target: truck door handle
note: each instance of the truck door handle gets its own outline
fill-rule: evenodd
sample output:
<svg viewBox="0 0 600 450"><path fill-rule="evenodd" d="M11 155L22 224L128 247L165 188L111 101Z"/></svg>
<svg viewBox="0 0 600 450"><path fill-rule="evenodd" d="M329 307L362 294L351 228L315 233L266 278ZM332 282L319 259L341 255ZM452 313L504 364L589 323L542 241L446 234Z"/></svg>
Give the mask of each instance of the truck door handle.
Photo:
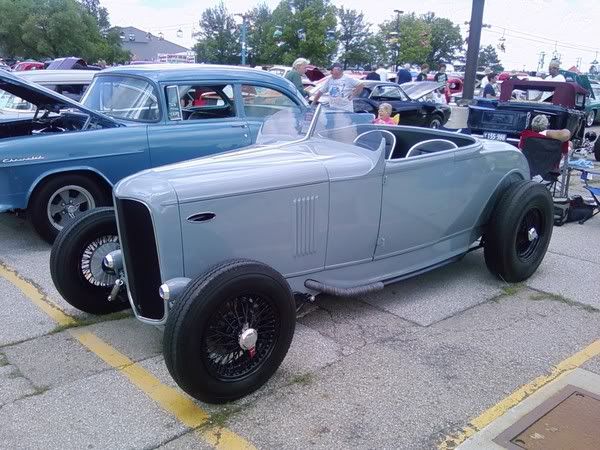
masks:
<svg viewBox="0 0 600 450"><path fill-rule="evenodd" d="M245 124L231 124L230 126L234 128L247 128L247 125Z"/></svg>

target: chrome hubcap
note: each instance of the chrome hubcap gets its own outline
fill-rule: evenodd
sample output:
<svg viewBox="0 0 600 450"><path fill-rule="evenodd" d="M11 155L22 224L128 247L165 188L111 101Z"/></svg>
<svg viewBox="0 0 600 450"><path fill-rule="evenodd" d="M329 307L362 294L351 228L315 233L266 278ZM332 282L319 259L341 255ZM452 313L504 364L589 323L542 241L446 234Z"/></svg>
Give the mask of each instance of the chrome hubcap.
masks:
<svg viewBox="0 0 600 450"><path fill-rule="evenodd" d="M258 334L256 330L252 328L246 328L241 334L239 340L240 347L244 350L251 350L255 348L258 338Z"/></svg>
<svg viewBox="0 0 600 450"><path fill-rule="evenodd" d="M54 228L60 231L67 223L86 211L95 208L95 202L91 193L81 186L70 185L62 187L51 196L47 206L47 213L48 219Z"/></svg>
<svg viewBox="0 0 600 450"><path fill-rule="evenodd" d="M528 238L529 242L533 242L535 240L539 238L538 234L535 228L533 227L528 230Z"/></svg>
<svg viewBox="0 0 600 450"><path fill-rule="evenodd" d="M114 235L107 235L96 239L89 244L83 252L81 260L81 268L83 275L89 283L96 286L103 287L113 287L117 278L117 274L107 271L102 263L107 254L121 248L118 240L118 236Z"/></svg>

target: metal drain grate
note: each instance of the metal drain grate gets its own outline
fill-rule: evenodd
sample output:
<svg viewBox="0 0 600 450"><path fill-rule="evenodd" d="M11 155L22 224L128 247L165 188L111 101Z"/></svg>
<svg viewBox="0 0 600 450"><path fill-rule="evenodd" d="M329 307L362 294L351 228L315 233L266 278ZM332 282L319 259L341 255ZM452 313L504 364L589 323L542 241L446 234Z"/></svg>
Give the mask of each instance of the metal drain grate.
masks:
<svg viewBox="0 0 600 450"><path fill-rule="evenodd" d="M591 393L574 386L569 385L537 407L498 436L494 442L510 450L566 450L583 450L600 449L600 396Z"/></svg>

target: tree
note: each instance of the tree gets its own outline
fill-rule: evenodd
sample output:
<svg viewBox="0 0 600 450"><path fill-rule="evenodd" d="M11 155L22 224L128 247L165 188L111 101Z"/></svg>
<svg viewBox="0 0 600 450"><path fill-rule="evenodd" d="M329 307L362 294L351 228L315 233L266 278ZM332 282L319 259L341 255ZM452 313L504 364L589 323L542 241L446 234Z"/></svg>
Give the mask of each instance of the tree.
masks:
<svg viewBox="0 0 600 450"><path fill-rule="evenodd" d="M239 36L240 34L235 22L234 18L222 2L213 8L208 8L203 12L199 23L200 27L198 43L194 46L197 56L198 61L207 63L226 64L238 64L240 60L241 46Z"/></svg>
<svg viewBox="0 0 600 450"><path fill-rule="evenodd" d="M371 34L369 30L370 24L365 22L363 13L352 9L345 9L343 6L338 9L339 41L341 54L340 58L344 65L344 70L348 65L355 66L360 65L367 61L369 57L367 53L367 41Z"/></svg>
<svg viewBox="0 0 600 450"><path fill-rule="evenodd" d="M436 67L443 62L451 62L457 55L462 50L463 42L459 26L448 19L436 17L434 13L431 12L422 16L422 18L429 28L427 38L430 48L426 61L431 67Z"/></svg>
<svg viewBox="0 0 600 450"><path fill-rule="evenodd" d="M100 0L80 0L80 2L84 7L96 20L100 30L107 30L110 26L108 11L105 7L100 6Z"/></svg>
<svg viewBox="0 0 600 450"><path fill-rule="evenodd" d="M5 56L41 59L75 55L93 62L103 58L109 63L126 58L127 54L121 50L119 41L102 37L97 21L82 4L74 0L0 0L0 46Z"/></svg>
<svg viewBox="0 0 600 450"><path fill-rule="evenodd" d="M499 57L495 49L492 45L488 45L486 48L480 49L478 61L478 65L481 67L488 67L492 70L496 72L502 72L504 69L499 59Z"/></svg>
<svg viewBox="0 0 600 450"><path fill-rule="evenodd" d="M278 62L279 54L280 53L274 37L275 28L273 24L272 12L268 6L263 3L254 8L247 13L250 19L250 27L248 35L249 61L251 65L264 65L271 64Z"/></svg>
<svg viewBox="0 0 600 450"><path fill-rule="evenodd" d="M386 43L389 49L387 62L397 65L403 63L420 63L425 61L430 51L430 45L427 39L429 31L428 25L421 19L416 17L414 13L401 16L399 19L393 19L385 22L379 25L379 32L377 35L380 40Z"/></svg>
<svg viewBox="0 0 600 450"><path fill-rule="evenodd" d="M337 43L335 39L327 39L328 31L335 31L336 21L335 7L327 0L282 0L272 13L273 32L280 30L281 34L276 41L278 48L276 61L285 64L289 65L298 57L308 58L314 65L329 65L337 50Z"/></svg>

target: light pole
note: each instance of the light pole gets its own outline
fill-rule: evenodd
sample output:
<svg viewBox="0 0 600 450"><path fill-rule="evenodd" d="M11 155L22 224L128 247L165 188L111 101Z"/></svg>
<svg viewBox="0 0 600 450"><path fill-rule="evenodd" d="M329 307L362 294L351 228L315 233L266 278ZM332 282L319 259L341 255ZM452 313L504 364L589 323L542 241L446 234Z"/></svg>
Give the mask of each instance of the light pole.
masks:
<svg viewBox="0 0 600 450"><path fill-rule="evenodd" d="M247 41L246 43L247 35L247 20L250 15L238 13L234 15L242 18L241 31L241 65L246 65L247 47Z"/></svg>
<svg viewBox="0 0 600 450"><path fill-rule="evenodd" d="M395 8L394 12L397 15L396 20L396 25L397 41L396 48L397 48L395 61L395 65L396 73L398 70L400 51L400 19L401 13L402 15L404 11L396 9Z"/></svg>
<svg viewBox="0 0 600 450"><path fill-rule="evenodd" d="M478 61L483 15L485 0L473 0L471 16L466 61L463 89L463 94L462 98L465 100L472 100L474 91Z"/></svg>

